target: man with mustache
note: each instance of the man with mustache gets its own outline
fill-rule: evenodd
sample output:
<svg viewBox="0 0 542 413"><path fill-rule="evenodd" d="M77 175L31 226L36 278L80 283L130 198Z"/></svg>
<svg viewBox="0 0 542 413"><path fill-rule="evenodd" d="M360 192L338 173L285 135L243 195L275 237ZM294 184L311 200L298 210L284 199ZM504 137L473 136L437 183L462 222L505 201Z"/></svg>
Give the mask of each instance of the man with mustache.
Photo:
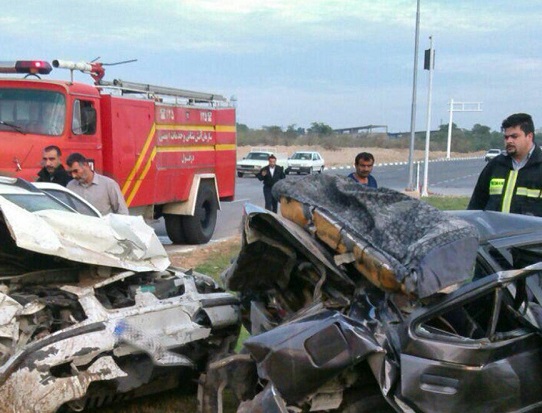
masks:
<svg viewBox="0 0 542 413"><path fill-rule="evenodd" d="M55 145L51 145L44 148L43 151L42 163L43 167L38 173L38 182L50 182L59 184L66 187L68 183L72 179L69 173L66 171L61 162L61 151L59 147Z"/></svg>
<svg viewBox="0 0 542 413"><path fill-rule="evenodd" d="M66 163L73 179L68 183L67 188L76 193L88 201L99 210L102 215L106 215L110 213L129 215L129 211L119 186L113 179L99 174L94 171L88 159L80 153L73 153L68 156Z"/></svg>
<svg viewBox="0 0 542 413"><path fill-rule="evenodd" d="M348 175L349 178L351 178L360 184L377 189L378 185L376 180L371 173L375 162L374 157L371 153L365 152L361 152L356 156L354 166L356 171Z"/></svg>
<svg viewBox="0 0 542 413"><path fill-rule="evenodd" d="M506 154L502 154L496 157L488 163L479 176L467 209L474 210L487 210L522 214L529 215L542 216L542 151L534 140L534 124L530 115L523 113L517 113L506 118L502 123L501 129L504 135Z"/></svg>

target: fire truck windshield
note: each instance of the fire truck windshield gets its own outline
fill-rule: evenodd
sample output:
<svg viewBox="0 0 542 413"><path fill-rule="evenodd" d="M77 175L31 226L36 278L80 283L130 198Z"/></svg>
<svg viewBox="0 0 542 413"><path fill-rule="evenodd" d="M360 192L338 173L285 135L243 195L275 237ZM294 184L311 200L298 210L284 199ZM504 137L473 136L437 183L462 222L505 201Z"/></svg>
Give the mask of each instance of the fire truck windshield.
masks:
<svg viewBox="0 0 542 413"><path fill-rule="evenodd" d="M31 89L6 88L0 90L0 133L7 131L12 132L15 127L24 133L50 135L56 136L61 135L65 127L66 109L65 97L61 93L50 91Z"/></svg>

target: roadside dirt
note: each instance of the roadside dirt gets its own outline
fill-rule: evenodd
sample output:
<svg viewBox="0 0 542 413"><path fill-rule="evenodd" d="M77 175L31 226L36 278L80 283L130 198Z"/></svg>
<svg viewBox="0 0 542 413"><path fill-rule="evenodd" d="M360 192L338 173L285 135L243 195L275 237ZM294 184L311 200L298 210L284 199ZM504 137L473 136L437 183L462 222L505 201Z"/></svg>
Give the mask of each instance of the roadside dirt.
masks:
<svg viewBox="0 0 542 413"><path fill-rule="evenodd" d="M187 269L194 268L208 261L210 257L222 256L226 255L230 257L232 249L237 248L241 242L241 236L237 235L221 242L211 243L195 247L189 251L184 252L170 253L169 257L173 265Z"/></svg>
<svg viewBox="0 0 542 413"><path fill-rule="evenodd" d="M341 148L337 150L329 150L319 146L275 146L271 147L267 147L279 153L284 153L289 156L298 150L309 150L318 151L324 159L326 167L349 165L353 164L356 155L361 152L369 152L373 154L376 163L404 162L408 162L409 153L409 149L386 149L374 147L363 147ZM237 160L242 159L253 148L250 146L239 146L237 149ZM429 157L431 159L446 158L446 151L431 151ZM425 155L424 151L418 150L414 152L414 161L422 161ZM450 157L454 158L467 156L466 154L452 152ZM482 156L485 152L470 153L468 156Z"/></svg>

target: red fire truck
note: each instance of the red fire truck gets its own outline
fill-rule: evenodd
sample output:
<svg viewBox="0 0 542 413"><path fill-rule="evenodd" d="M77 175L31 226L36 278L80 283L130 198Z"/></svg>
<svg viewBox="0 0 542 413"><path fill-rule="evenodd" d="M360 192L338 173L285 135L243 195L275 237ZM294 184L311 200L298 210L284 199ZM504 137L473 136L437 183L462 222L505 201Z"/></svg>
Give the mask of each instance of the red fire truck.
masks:
<svg viewBox="0 0 542 413"><path fill-rule="evenodd" d="M223 96L118 80L103 81L105 71L102 63L78 63L55 60L52 65L44 61L19 61L11 63L0 62L0 73L27 74L24 78L0 77L0 174L20 177L33 181L41 167L42 149L51 144L61 148L64 157L73 152L80 152L92 162L96 171L115 179L119 184L132 214L142 215L147 219L164 217L168 235L174 243L206 243L213 234L220 200L232 200L234 196L236 160L236 128L235 109ZM71 70L71 81L42 80L40 76L51 73L53 67ZM88 73L95 80L93 85L73 81L73 71Z"/></svg>

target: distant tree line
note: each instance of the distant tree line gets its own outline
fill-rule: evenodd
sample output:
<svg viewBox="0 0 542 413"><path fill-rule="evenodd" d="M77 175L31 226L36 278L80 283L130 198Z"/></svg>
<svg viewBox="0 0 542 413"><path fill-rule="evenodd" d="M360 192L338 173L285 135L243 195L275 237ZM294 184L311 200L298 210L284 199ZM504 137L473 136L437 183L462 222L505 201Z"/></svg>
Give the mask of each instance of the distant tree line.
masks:
<svg viewBox="0 0 542 413"><path fill-rule="evenodd" d="M296 145L304 146L311 145L318 145L331 150L343 147L358 147L365 146L370 147L393 148L405 149L410 147L410 133L389 135L385 133L375 133L341 134L334 132L332 127L322 122L313 122L309 128L305 129L293 124L284 128L280 126L264 126L260 129L252 129L243 124L237 123L237 141L239 146L272 146L283 145L287 146ZM503 138L501 131L492 131L490 127L478 124L474 125L471 130L460 128L452 122L452 140L451 151L456 152L467 153L503 147ZM447 151L448 124L443 124L436 130L431 132L430 150ZM426 133L418 131L415 135L415 149L424 150Z"/></svg>

